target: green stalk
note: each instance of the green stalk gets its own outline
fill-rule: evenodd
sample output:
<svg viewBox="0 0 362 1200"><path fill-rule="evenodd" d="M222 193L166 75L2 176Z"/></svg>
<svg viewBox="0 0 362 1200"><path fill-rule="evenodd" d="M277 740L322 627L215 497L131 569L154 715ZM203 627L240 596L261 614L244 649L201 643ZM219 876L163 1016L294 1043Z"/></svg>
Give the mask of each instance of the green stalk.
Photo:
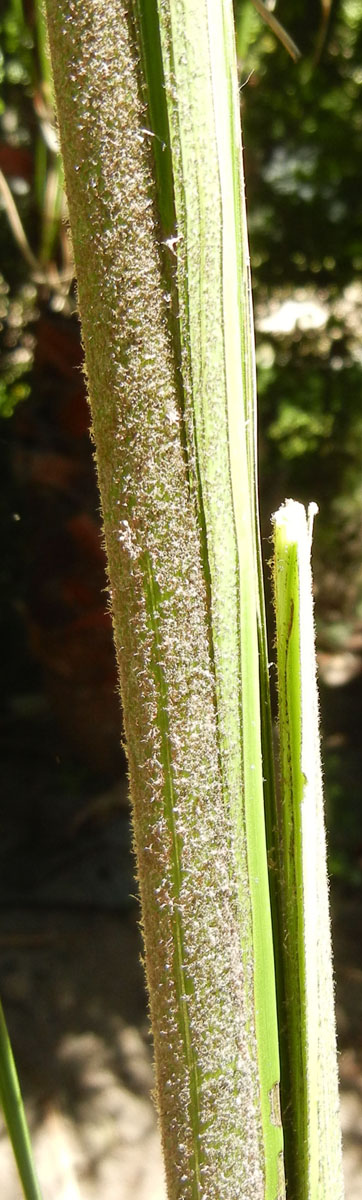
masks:
<svg viewBox="0 0 362 1200"><path fill-rule="evenodd" d="M41 1200L41 1195L33 1161L30 1138L23 1105L17 1073L7 1030L2 1006L0 1001L0 1100L13 1150L24 1194L26 1200Z"/></svg>
<svg viewBox="0 0 362 1200"><path fill-rule="evenodd" d="M178 264L182 358L189 459L199 486L199 504L204 532L211 593L211 631L215 673L224 799L232 815L236 877L240 908L240 952L243 957L248 944L254 960L250 994L245 993L245 1019L255 1024L260 1083L262 1132L266 1161L266 1194L277 1195L276 1147L281 1150L280 1132L271 1121L272 1104L277 1103L279 1069L276 1031L275 990L264 825L258 645L260 607L256 533L255 402L254 347L233 17L231 4L212 1L175 3L160 4L160 23L174 167L175 201L179 243ZM267 660L261 662L264 686L268 687ZM250 913L244 914L248 898Z"/></svg>
<svg viewBox="0 0 362 1200"><path fill-rule="evenodd" d="M275 990L263 809L258 643L259 611L254 481L254 367L233 21L231 0L82 0L47 0L50 41L76 266L127 741L161 1124L169 1200L276 1200L284 1195Z"/></svg>
<svg viewBox="0 0 362 1200"><path fill-rule="evenodd" d="M284 1125L288 1200L339 1200L343 1197L333 984L319 731L310 552L315 505L309 505L308 518L302 505L288 500L274 516L274 576L279 704L280 764L279 840L283 917L284 987L284 1010L281 1021L282 1083L282 1112Z"/></svg>

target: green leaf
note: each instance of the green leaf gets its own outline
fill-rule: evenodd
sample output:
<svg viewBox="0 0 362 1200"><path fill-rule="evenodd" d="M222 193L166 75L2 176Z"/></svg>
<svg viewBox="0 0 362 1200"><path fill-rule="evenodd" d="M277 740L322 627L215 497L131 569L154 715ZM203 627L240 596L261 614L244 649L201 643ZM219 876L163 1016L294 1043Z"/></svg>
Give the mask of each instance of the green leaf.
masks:
<svg viewBox="0 0 362 1200"><path fill-rule="evenodd" d="M14 1153L24 1194L26 1200L41 1200L41 1195L33 1161L30 1138L23 1105L17 1073L7 1030L2 1006L0 1001L0 1100Z"/></svg>
<svg viewBox="0 0 362 1200"><path fill-rule="evenodd" d="M274 516L274 579L279 707L280 766L279 831L279 863L283 925L281 937L284 973L284 992L280 1009L282 1068L282 1113L285 1130L286 1173L288 1193L296 1200L340 1200L343 1196L334 1003L319 730L310 552L315 505L309 505L308 516L301 504L288 499Z"/></svg>

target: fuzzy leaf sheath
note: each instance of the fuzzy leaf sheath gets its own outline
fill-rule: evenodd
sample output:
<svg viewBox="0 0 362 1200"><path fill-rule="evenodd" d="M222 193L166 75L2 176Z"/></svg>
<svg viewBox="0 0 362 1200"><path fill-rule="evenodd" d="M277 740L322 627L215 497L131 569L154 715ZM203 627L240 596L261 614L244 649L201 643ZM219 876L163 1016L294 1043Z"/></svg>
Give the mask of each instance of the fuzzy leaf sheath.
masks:
<svg viewBox="0 0 362 1200"><path fill-rule="evenodd" d="M261 764L253 752L260 748L257 648L248 682L255 708L247 717L252 753L249 790L248 822L254 825L253 853L249 859L243 793L244 763L235 764L241 746L230 743L232 762L226 778L228 724L219 718L221 674L216 682L207 546L201 486L190 448L194 435L184 428L182 380L174 316L169 311L169 283L173 273L173 246L164 246L167 220L155 207L155 178L165 168L161 153L153 156L141 63L136 21L140 10L157 13L154 3L129 5L120 0L47 0L49 32L73 241L111 589L113 617L126 732L156 1066L158 1099L169 1200L275 1200L283 1194L280 1127L276 1101L278 1082L274 981L261 995L262 961L273 964L263 825ZM202 52L208 44L209 9L224 12L224 5L201 2L187 6L201 18ZM243 595L248 596L247 576L241 563L230 568L228 588L234 588L232 623L242 577ZM227 543L234 520L229 468L226 462ZM236 633L235 708L240 721L240 647ZM251 566L255 565L247 514L240 518ZM251 644L256 648L254 583L249 585L252 607ZM259 938L258 972L254 972L253 934ZM164 40L170 33L165 4L161 3ZM198 297L202 313L211 302L206 292ZM261 1026L266 1040L261 1054L257 1034ZM254 902L260 877L261 908ZM260 873L254 854L260 842ZM196 72L198 47L194 42L193 57ZM228 436L224 421L222 455ZM192 347L187 370L192 373Z"/></svg>

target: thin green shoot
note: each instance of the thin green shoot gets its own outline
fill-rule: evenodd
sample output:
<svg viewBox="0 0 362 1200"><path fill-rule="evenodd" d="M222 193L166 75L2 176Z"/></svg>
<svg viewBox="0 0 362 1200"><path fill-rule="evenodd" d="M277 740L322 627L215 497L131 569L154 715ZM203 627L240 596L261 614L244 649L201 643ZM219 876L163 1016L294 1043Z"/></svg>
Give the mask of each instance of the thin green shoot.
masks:
<svg viewBox="0 0 362 1200"><path fill-rule="evenodd" d="M281 1074L282 1115L285 1131L287 1192L295 1200L341 1200L343 1193L333 984L318 709L311 564L312 522L318 506L310 504L307 516L303 505L288 499L274 516L274 580L279 706L280 792L277 810L277 865L281 887L283 982L279 1014L282 1065Z"/></svg>
<svg viewBox="0 0 362 1200"><path fill-rule="evenodd" d="M33 1160L30 1137L21 1094L19 1082L2 1006L0 1000L0 1100L13 1150L24 1194L25 1200L41 1200L41 1193L37 1179Z"/></svg>

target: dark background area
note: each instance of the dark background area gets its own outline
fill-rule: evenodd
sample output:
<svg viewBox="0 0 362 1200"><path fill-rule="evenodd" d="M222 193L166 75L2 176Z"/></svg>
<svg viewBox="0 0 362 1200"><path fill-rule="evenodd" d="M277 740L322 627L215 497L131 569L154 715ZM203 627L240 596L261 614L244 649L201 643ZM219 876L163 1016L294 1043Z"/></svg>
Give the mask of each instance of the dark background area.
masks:
<svg viewBox="0 0 362 1200"><path fill-rule="evenodd" d="M1 636L0 965L2 993L34 1130L39 1130L51 1108L88 1127L90 1119L81 1084L79 1037L99 1037L97 1071L104 1071L104 1054L120 1089L143 1096L149 1086L149 1048L142 977L138 967L139 945L125 766L97 492L91 444L61 166L58 156L42 14L38 0L4 0L0 22L0 276ZM361 925L362 839L361 827L362 709L362 10L358 0L279 0L277 11L302 53L295 65L247 0L235 5L257 345L262 536L266 565L270 554L270 515L287 496L320 505L314 540L315 599L328 836L336 949L338 1016L350 1200L360 1192L362 1153ZM72 1196L108 1195L100 1164L111 1157L108 1122L97 1165L78 1173ZM125 1053L122 1039L133 1022L140 1039L136 1056ZM155 1176L145 1192L153 1200L164 1194L156 1152ZM72 1073L61 1057L68 1038L75 1038ZM140 1200L144 1184L135 1167L129 1186ZM121 1184L113 1195L128 1197L127 1183ZM147 1136L153 1137L153 1116L148 1116ZM133 1082L142 1055L141 1083ZM10 1182L4 1200L17 1196ZM126 1180L128 1168L113 1154Z"/></svg>

